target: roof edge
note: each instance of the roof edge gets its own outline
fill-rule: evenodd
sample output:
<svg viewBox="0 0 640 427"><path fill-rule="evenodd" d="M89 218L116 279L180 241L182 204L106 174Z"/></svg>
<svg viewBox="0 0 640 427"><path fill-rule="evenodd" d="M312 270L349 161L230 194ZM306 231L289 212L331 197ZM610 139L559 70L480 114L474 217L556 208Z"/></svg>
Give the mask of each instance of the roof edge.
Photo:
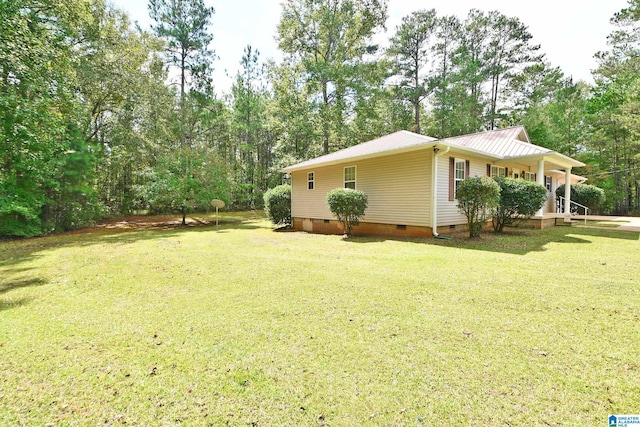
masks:
<svg viewBox="0 0 640 427"><path fill-rule="evenodd" d="M423 149L431 148L439 143L439 140L433 140L423 144L402 148L387 150L358 156L350 157L346 159L337 159L311 165L302 165L303 162L280 169L280 172L287 173L319 167L325 167L345 163L358 161L390 155L422 150ZM405 133L409 131L401 131Z"/></svg>

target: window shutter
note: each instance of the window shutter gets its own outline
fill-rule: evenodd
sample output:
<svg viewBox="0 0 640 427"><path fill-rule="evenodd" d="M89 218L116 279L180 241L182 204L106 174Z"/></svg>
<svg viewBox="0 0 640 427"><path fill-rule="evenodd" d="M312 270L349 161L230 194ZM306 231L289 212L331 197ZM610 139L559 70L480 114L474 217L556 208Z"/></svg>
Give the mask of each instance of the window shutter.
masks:
<svg viewBox="0 0 640 427"><path fill-rule="evenodd" d="M538 174L534 173L534 182L537 182L537 175Z"/></svg>
<svg viewBox="0 0 640 427"><path fill-rule="evenodd" d="M455 182L454 178L455 174L455 158L451 157L449 159L449 201L454 201L455 199Z"/></svg>
<svg viewBox="0 0 640 427"><path fill-rule="evenodd" d="M487 168L486 175L489 177L491 177L491 164L487 164Z"/></svg>
<svg viewBox="0 0 640 427"><path fill-rule="evenodd" d="M465 162L465 178L468 178L470 174L470 162L471 161L467 160Z"/></svg>
<svg viewBox="0 0 640 427"><path fill-rule="evenodd" d="M505 177L509 178L507 177L509 177L508 169L509 168L505 167Z"/></svg>

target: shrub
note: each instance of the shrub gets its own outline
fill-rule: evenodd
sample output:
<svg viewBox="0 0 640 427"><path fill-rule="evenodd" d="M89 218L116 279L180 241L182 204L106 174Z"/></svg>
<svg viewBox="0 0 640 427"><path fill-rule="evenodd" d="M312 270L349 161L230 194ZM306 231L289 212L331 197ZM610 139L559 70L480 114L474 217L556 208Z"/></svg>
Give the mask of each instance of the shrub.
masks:
<svg viewBox="0 0 640 427"><path fill-rule="evenodd" d="M605 201L605 192L600 188L592 185L584 184L571 184L571 200L577 203L588 207L591 212L599 212ZM565 193L565 185L563 184L556 189L556 197L560 196L564 197Z"/></svg>
<svg viewBox="0 0 640 427"><path fill-rule="evenodd" d="M367 195L362 191L345 188L337 188L327 193L327 202L331 211L343 225L345 234L350 236L353 226L359 225L359 220L364 216L368 201Z"/></svg>
<svg viewBox="0 0 640 427"><path fill-rule="evenodd" d="M508 178L499 177L494 179L500 187L500 201L492 221L495 232L502 232L505 226L515 226L535 215L538 210L543 206L546 199L546 188L542 185L538 184L534 182Z"/></svg>
<svg viewBox="0 0 640 427"><path fill-rule="evenodd" d="M458 201L458 208L467 218L469 229L470 237L474 237L479 236L480 232L489 219L493 216L500 199L500 186L492 179L485 176L468 178L461 181L456 191L456 197Z"/></svg>
<svg viewBox="0 0 640 427"><path fill-rule="evenodd" d="M265 211L272 223L278 225L291 225L291 186L287 184L274 187L265 192L263 198Z"/></svg>

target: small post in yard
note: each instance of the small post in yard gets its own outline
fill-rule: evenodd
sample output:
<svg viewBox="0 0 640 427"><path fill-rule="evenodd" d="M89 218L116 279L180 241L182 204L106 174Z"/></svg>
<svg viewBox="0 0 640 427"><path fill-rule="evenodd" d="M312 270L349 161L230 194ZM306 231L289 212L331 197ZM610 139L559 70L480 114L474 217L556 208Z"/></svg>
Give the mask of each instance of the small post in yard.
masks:
<svg viewBox="0 0 640 427"><path fill-rule="evenodd" d="M217 227L219 223L218 218L219 220L219 208L224 208L225 204L225 202L221 200L217 199L213 199L210 203L212 207L215 207L216 211L216 225Z"/></svg>

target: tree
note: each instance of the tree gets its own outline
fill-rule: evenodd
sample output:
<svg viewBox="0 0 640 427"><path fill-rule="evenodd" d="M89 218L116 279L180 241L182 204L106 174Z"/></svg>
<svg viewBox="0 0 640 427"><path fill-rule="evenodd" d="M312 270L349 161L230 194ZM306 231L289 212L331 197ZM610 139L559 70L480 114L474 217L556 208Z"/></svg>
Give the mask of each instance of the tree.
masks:
<svg viewBox="0 0 640 427"><path fill-rule="evenodd" d="M640 0L628 0L628 6L615 14L611 22L617 29L608 37L609 51L599 52L596 56L600 65L594 73L596 84L587 107L588 117L591 133L588 146L592 162L596 167L590 175L590 181L606 189L607 199L611 212L617 214L640 213L640 45L640 32L637 25L640 20Z"/></svg>
<svg viewBox="0 0 640 427"><path fill-rule="evenodd" d="M566 78L560 69L552 67L548 64L537 64L528 67L511 81L509 91L514 94L514 107L509 116L504 119L504 124L521 125L525 126L530 137L535 143L574 158L584 150L587 136L586 110L589 87L583 82L574 83L571 78Z"/></svg>
<svg viewBox="0 0 640 427"><path fill-rule="evenodd" d="M483 129L495 129L514 107L518 94L514 92L513 80L534 66L542 63L544 56L537 53L540 46L530 44L532 36L525 25L517 18L508 17L496 11L488 12L472 9L463 23L459 23L455 18L445 17L438 21L437 38L434 51L436 62L433 108L434 116L437 125L435 134L441 137L477 132Z"/></svg>
<svg viewBox="0 0 640 427"><path fill-rule="evenodd" d="M78 131L82 121L82 106L76 95L77 84L74 66L77 62L77 52L72 48L79 39L79 29L85 27L89 19L87 6L78 2L62 3L45 0L0 1L0 115L0 219L0 235L27 237L79 225L75 220L64 223L59 214L51 214L71 205L92 199L93 188L89 185L92 179L94 152L82 139ZM88 214L95 205L91 205L83 212Z"/></svg>
<svg viewBox="0 0 640 427"><path fill-rule="evenodd" d="M495 232L502 232L505 226L516 226L527 220L536 214L542 207L546 199L547 190L544 186L536 183L519 179L515 179L500 177L495 178L495 180L500 188L500 194L499 203L492 221Z"/></svg>
<svg viewBox="0 0 640 427"><path fill-rule="evenodd" d="M209 82L210 65L215 56L214 52L208 48L213 38L208 32L212 16L215 12L214 7L206 7L203 0L149 0L148 5L149 16L156 22L151 27L159 37L166 41L166 52L170 63L179 68L180 74L180 93L181 99L185 95L187 86L193 86L203 90ZM186 81L190 76L191 82Z"/></svg>
<svg viewBox="0 0 640 427"><path fill-rule="evenodd" d="M264 68L259 62L259 52L249 45L244 48L244 54L240 63L243 68L238 73L235 81L231 88L233 115L234 148L235 152L234 167L235 179L243 185L241 193L235 196L236 201L241 200L240 206L244 208L253 208L260 204L263 192L267 190L271 180L269 176L272 163L272 150L267 131L265 111L267 102L267 94L264 82Z"/></svg>
<svg viewBox="0 0 640 427"><path fill-rule="evenodd" d="M434 94L432 98L432 104L434 108L434 123L428 134L441 137L453 136L468 133L460 130L463 126L455 124L456 119L462 115L453 113L459 106L457 100L456 91L451 89L455 82L453 58L460 45L460 20L455 16L446 16L438 19L435 32L436 38L433 48L435 66L434 87Z"/></svg>
<svg viewBox="0 0 640 427"><path fill-rule="evenodd" d="M300 67L299 77L303 80L301 87L313 109L312 122L318 122L318 132L321 136L323 153L329 153L333 147L342 148L348 144L344 136L345 120L353 114L351 108L370 86L369 79L378 77L377 73L370 71L373 66L365 61L365 56L376 51L378 47L371 44L371 39L376 31L384 26L387 15L387 0L286 0L283 4L283 8L277 37L280 49L285 53L285 63L290 67Z"/></svg>
<svg viewBox="0 0 640 427"><path fill-rule="evenodd" d="M187 89L191 88L203 93L211 93L210 82L211 63L216 55L208 47L213 38L208 32L214 8L205 6L203 0L149 0L148 5L149 16L156 22L151 26L155 33L166 42L166 54L168 62L178 68L180 73L180 99L177 124L178 137L181 148L193 143L194 136L190 132L193 128L193 123L189 123L193 116L186 99Z"/></svg>
<svg viewBox="0 0 640 427"><path fill-rule="evenodd" d="M147 203L150 210L154 212L180 212L182 216L182 225L186 225L186 215L194 211L207 209L212 199L220 199L229 204L230 183L225 165L205 150L190 148L183 148L178 150L172 151L159 158L156 166L147 170L146 183L138 187L139 196Z"/></svg>
<svg viewBox="0 0 640 427"><path fill-rule="evenodd" d="M133 28L124 12L98 5L91 9L91 15L86 25L79 29L80 35L74 49L79 55L76 68L79 94L82 100L82 139L89 144L95 156L96 186L100 202L104 204L107 213L113 215L128 215L139 207L133 187L140 183L141 172L155 161L161 145L172 139L171 132L174 109L174 94L165 84L167 74L160 57L163 42L150 34Z"/></svg>
<svg viewBox="0 0 640 427"><path fill-rule="evenodd" d="M278 153L276 160L283 167L320 155L323 147L316 145L316 141L320 140L320 135L317 128L317 116L314 111L314 105L306 94L304 78L305 71L300 63L295 64L286 59L281 65L270 63L268 69L268 75L273 91L273 95L267 106L268 112L267 116L270 117L270 127L278 136L278 143L275 148Z"/></svg>
<svg viewBox="0 0 640 427"><path fill-rule="evenodd" d="M359 224L359 220L363 218L368 204L368 197L364 192L347 188L337 188L327 193L327 202L330 210L343 225L345 235L351 235L352 228Z"/></svg>
<svg viewBox="0 0 640 427"><path fill-rule="evenodd" d="M420 119L421 103L432 91L434 79L429 70L425 70L432 51L431 38L436 29L437 20L435 9L427 10L422 9L404 17L400 26L396 27L396 33L391 39L387 53L392 59L394 75L398 77L399 81L396 86L399 98L409 101L413 107L414 115L414 123L411 129L417 133L421 133Z"/></svg>
<svg viewBox="0 0 640 427"><path fill-rule="evenodd" d="M505 16L495 11L489 13L489 38L488 45L483 58L486 68L487 74L491 81L490 97L488 115L489 129L496 129L501 115L499 109L500 99L511 79L518 75L519 71L529 65L542 61L544 55L537 55L540 45L531 45L530 41L533 37L526 26L518 18Z"/></svg>
<svg viewBox="0 0 640 427"><path fill-rule="evenodd" d="M500 200L500 187L493 179L486 176L468 178L460 182L456 191L456 197L458 201L458 210L467 217L470 238L479 236L481 230L494 215Z"/></svg>

